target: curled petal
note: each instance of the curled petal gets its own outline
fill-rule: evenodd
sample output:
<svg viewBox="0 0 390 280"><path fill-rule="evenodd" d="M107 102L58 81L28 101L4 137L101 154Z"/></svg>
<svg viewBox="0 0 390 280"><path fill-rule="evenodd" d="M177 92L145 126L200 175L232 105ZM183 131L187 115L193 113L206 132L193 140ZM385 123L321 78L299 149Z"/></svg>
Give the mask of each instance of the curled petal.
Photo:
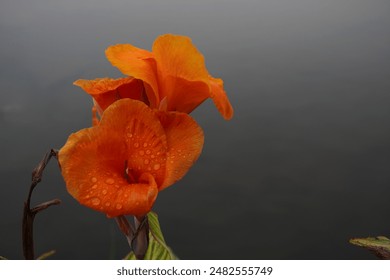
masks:
<svg viewBox="0 0 390 280"><path fill-rule="evenodd" d="M175 110L188 113L210 96L209 95L210 89L208 83L208 75L203 56L192 43L190 38L183 36L179 36L169 34L158 37L154 42L152 50L157 63L157 71L159 78L160 94L161 98L167 97L168 110Z"/></svg>
<svg viewBox="0 0 390 280"><path fill-rule="evenodd" d="M183 177L198 158L202 150L204 141L204 135L200 126L188 115L184 113L174 112L163 112L159 111L157 113L163 126L167 136L168 147L167 168L165 180L159 190L161 190L171 185Z"/></svg>
<svg viewBox="0 0 390 280"><path fill-rule="evenodd" d="M129 44L117 44L119 45L110 46L106 51L106 56L113 66L117 67L123 74L139 79L146 83L145 88L148 99L152 108L157 108L160 101L158 93L158 83L154 55L150 52L136 47Z"/></svg>
<svg viewBox="0 0 390 280"><path fill-rule="evenodd" d="M222 79L214 78L210 76L211 96L212 99L215 105L221 114L226 120L230 120L233 116L233 109L225 92L223 87L223 83Z"/></svg>
<svg viewBox="0 0 390 280"><path fill-rule="evenodd" d="M88 80L80 79L74 82L74 85L81 87L84 91L91 95L97 103L102 111L103 111L110 105L116 101L123 98L129 98L142 101L149 103L145 99L143 95L144 91L143 82L131 77L114 79L108 78L100 78L93 80Z"/></svg>
<svg viewBox="0 0 390 280"><path fill-rule="evenodd" d="M214 78L210 76L206 68L203 56L192 43L190 38L183 36L168 34L159 37L154 41L153 50L157 64L157 71L159 78L160 94L160 98L167 97L167 111L176 111L190 113L205 100L208 98L212 98L216 106L225 119L230 119L233 114L233 110L223 88L223 83L221 79Z"/></svg>

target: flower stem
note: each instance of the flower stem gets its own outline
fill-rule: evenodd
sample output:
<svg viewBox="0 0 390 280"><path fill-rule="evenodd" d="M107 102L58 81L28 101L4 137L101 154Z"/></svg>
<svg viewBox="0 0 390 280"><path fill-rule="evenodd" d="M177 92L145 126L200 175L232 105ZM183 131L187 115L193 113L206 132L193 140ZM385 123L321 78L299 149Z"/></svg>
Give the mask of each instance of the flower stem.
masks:
<svg viewBox="0 0 390 280"><path fill-rule="evenodd" d="M128 221L125 216L121 215L122 216L115 217L116 223L117 221L118 226L121 231L125 236L130 247L131 249L132 247L132 241L134 237L134 228Z"/></svg>
<svg viewBox="0 0 390 280"><path fill-rule="evenodd" d="M149 227L148 220L147 216L134 217L134 221L135 227L129 222L125 216L121 215L116 217L115 218L119 228L126 238L131 250L133 251L137 259L144 259L148 247L149 241Z"/></svg>
<svg viewBox="0 0 390 280"><path fill-rule="evenodd" d="M149 241L149 225L147 215L139 217L134 217L134 221L136 228L137 229L133 240L132 245L134 252L135 255L137 259L144 259L148 247Z"/></svg>

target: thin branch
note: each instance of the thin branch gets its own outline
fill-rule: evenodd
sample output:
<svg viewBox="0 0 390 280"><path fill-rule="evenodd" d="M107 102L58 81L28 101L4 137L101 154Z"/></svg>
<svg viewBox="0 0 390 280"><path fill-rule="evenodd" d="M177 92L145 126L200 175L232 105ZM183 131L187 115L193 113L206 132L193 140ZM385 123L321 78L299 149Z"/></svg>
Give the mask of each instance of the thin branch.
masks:
<svg viewBox="0 0 390 280"><path fill-rule="evenodd" d="M31 209L31 201L32 193L35 188L42 179L42 175L44 170L52 157L56 158L58 161L58 151L51 148L50 152L46 153L44 157L35 168L32 173L32 180L28 194L27 199L24 204L22 228L23 254L26 259L34 259L34 251L33 230L33 226L35 215L53 205L58 205L61 201L57 199L42 203L35 207Z"/></svg>

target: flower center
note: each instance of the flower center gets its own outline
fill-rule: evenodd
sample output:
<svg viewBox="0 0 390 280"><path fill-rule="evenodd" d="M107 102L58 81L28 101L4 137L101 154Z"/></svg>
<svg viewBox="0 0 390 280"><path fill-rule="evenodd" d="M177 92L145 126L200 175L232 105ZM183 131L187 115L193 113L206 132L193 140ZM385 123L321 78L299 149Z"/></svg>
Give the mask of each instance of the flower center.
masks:
<svg viewBox="0 0 390 280"><path fill-rule="evenodd" d="M128 167L128 162L129 161L125 160L124 165L124 177L129 184L136 183L136 182L135 173L134 175L133 169Z"/></svg>

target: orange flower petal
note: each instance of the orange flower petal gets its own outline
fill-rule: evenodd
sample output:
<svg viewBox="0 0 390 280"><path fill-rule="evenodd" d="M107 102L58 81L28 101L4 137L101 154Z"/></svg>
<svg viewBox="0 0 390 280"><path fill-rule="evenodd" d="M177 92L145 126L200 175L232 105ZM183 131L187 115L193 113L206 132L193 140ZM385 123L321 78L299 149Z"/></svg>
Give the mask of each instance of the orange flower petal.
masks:
<svg viewBox="0 0 390 280"><path fill-rule="evenodd" d="M183 177L198 158L202 150L204 141L204 135L200 126L188 115L184 113L174 112L168 112L156 111L156 114L159 116L161 123L165 130L167 137L168 146L167 171L165 181L159 189L160 191L165 188L171 185Z"/></svg>
<svg viewBox="0 0 390 280"><path fill-rule="evenodd" d="M152 48L157 64L157 72L159 76L160 95L160 99L167 97L168 110L177 110L183 112L189 113L209 96L210 89L208 83L208 73L205 65L203 56L192 43L190 38L183 36L179 36L168 34L158 37L155 41ZM187 104L182 104L184 100Z"/></svg>
<svg viewBox="0 0 390 280"><path fill-rule="evenodd" d="M209 93L210 91L208 85L202 82L196 81L189 81L184 79L168 76L165 80L168 84L170 80L174 86L174 92L166 97L166 111L175 111L187 113L191 112L209 97Z"/></svg>
<svg viewBox="0 0 390 280"><path fill-rule="evenodd" d="M103 112L106 108L117 100L123 98L130 98L143 101L147 103L143 96L144 89L142 81L131 77L114 79L108 78L100 78L93 80L88 80L80 79L74 82L74 85L79 86L85 91L92 96Z"/></svg>
<svg viewBox="0 0 390 280"><path fill-rule="evenodd" d="M226 120L230 120L233 116L233 109L228 99L223 87L223 81L222 79L214 78L210 76L211 93L211 97L215 105L221 114Z"/></svg>
<svg viewBox="0 0 390 280"><path fill-rule="evenodd" d="M212 98L216 106L225 119L230 119L233 114L233 110L223 88L223 83L221 79L217 79L210 76L206 68L203 56L192 43L189 37L167 34L157 38L153 46L153 51L157 64L157 72L159 76L160 94L160 99L167 97L167 111L177 111L189 113L202 103L206 99L210 97Z"/></svg>
<svg viewBox="0 0 390 280"><path fill-rule="evenodd" d="M69 193L82 204L94 209L105 213L109 216L125 215L129 214L136 215L146 214L151 209L159 189L165 179L167 154L167 141L164 130L154 112L146 105L139 101L128 99L122 99L109 106L104 112L98 126L82 130L71 135L65 145L59 152L59 160L62 170L62 174L66 183Z"/></svg>
<svg viewBox="0 0 390 280"><path fill-rule="evenodd" d="M129 44L117 44L119 45L110 46L106 51L106 56L113 66L117 67L123 74L139 79L145 82L148 86L145 85L146 93L149 101L152 108L156 108L160 101L158 93L158 85L155 61L154 56L151 52L138 48Z"/></svg>

